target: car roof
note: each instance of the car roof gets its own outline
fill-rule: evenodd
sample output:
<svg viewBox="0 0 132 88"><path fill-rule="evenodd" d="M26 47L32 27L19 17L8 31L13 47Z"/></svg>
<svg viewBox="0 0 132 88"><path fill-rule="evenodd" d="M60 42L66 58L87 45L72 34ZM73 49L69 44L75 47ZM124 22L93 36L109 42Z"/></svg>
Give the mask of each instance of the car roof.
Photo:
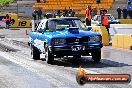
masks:
<svg viewBox="0 0 132 88"><path fill-rule="evenodd" d="M112 15L110 14L105 14L108 15ZM99 15L94 15L97 16L101 16Z"/></svg>
<svg viewBox="0 0 132 88"><path fill-rule="evenodd" d="M45 22L49 20L58 20L62 19L62 20L66 19L77 20L81 20L77 17L63 17L59 18L53 18L45 19L41 20L41 22Z"/></svg>
<svg viewBox="0 0 132 88"><path fill-rule="evenodd" d="M50 18L47 20L54 20L67 19L74 19L72 20L76 19L79 20L79 18L77 17L62 17L60 18Z"/></svg>
<svg viewBox="0 0 132 88"><path fill-rule="evenodd" d="M105 14L108 15L112 15L110 14Z"/></svg>

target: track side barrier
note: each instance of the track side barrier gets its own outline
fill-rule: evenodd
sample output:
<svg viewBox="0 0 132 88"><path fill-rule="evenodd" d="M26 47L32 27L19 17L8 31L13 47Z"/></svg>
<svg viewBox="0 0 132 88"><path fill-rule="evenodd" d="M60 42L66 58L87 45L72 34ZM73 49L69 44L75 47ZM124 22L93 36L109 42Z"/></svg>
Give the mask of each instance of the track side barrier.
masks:
<svg viewBox="0 0 132 88"><path fill-rule="evenodd" d="M109 38L108 33L105 27L103 26L93 26L92 29L94 32L98 32L102 35L102 39L103 45L107 45L105 46L109 45Z"/></svg>
<svg viewBox="0 0 132 88"><path fill-rule="evenodd" d="M120 48L131 49L132 51L132 36L131 35L123 34L116 34L113 36L112 45L114 47Z"/></svg>
<svg viewBox="0 0 132 88"><path fill-rule="evenodd" d="M120 23L123 24L132 24L132 19L119 19Z"/></svg>
<svg viewBox="0 0 132 88"><path fill-rule="evenodd" d="M32 26L31 20L18 20L15 22L16 23L10 26L12 28L31 28Z"/></svg>

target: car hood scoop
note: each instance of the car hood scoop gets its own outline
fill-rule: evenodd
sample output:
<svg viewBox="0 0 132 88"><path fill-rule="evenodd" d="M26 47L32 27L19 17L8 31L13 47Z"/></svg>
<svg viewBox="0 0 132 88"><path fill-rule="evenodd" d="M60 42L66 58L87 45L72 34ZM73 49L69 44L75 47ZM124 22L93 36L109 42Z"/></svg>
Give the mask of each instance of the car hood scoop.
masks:
<svg viewBox="0 0 132 88"><path fill-rule="evenodd" d="M79 28L75 27L71 27L67 30L71 33L74 34L79 34Z"/></svg>

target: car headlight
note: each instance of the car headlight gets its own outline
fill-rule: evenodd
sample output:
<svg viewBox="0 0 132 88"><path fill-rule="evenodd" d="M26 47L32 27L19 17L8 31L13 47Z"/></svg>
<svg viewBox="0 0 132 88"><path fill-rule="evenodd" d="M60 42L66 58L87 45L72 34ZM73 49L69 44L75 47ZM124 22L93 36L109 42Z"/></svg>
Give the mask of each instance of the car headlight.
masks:
<svg viewBox="0 0 132 88"><path fill-rule="evenodd" d="M102 37L100 36L90 36L90 41L102 41Z"/></svg>
<svg viewBox="0 0 132 88"><path fill-rule="evenodd" d="M52 45L65 44L66 42L66 40L61 38L55 38L57 39L52 39L52 43L51 41Z"/></svg>

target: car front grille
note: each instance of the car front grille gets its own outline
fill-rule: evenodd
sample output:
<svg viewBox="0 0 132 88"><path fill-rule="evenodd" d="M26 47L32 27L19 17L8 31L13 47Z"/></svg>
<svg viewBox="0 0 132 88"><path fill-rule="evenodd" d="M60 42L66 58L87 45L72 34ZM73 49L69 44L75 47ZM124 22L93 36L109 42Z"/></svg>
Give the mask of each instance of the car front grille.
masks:
<svg viewBox="0 0 132 88"><path fill-rule="evenodd" d="M86 37L76 38L78 37L67 38L66 41L67 44L84 44L88 43L89 39L89 37L87 35Z"/></svg>

